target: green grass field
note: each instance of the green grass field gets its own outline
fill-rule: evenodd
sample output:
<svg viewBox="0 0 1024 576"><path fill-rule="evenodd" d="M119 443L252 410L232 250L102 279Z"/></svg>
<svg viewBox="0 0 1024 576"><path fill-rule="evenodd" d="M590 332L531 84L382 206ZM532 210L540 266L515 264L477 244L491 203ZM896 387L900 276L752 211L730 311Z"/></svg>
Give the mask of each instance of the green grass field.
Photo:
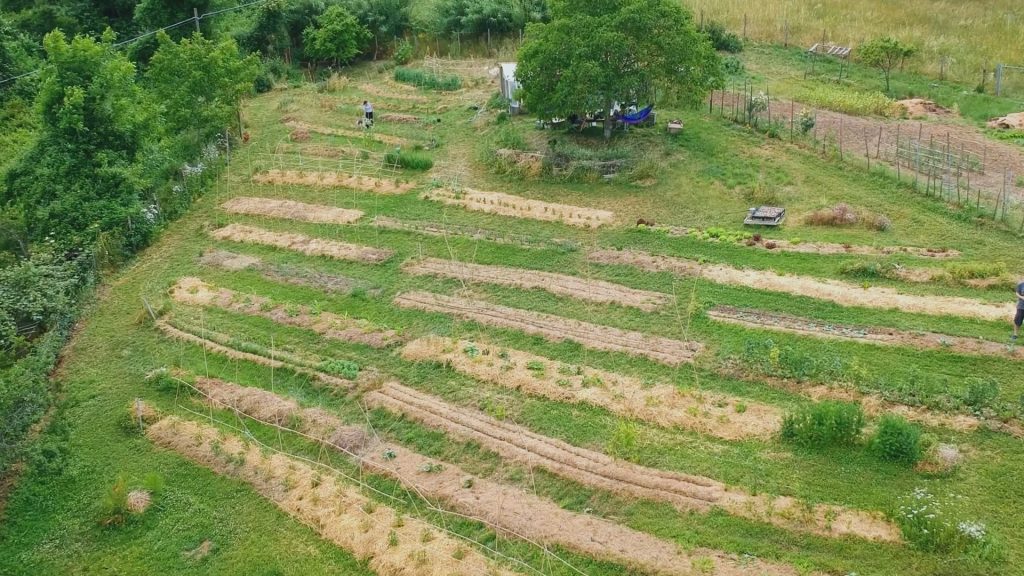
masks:
<svg viewBox="0 0 1024 576"><path fill-rule="evenodd" d="M168 290L182 277L193 276L243 294L371 321L412 338L433 334L485 342L705 393L726 393L787 412L814 402L806 392L815 385L832 385L836 393L877 395L938 414L972 416L971 408L953 400L968 394L968 377L999 382L988 419L1019 422L1024 386L1020 360L854 343L734 326L713 321L704 313L716 304L753 308L837 323L925 331L1005 342L1010 332L1007 321L909 313L886 307L846 307L823 300L587 261L595 248L630 249L750 269L892 289L924 297L957 296L1002 305L1013 301L1006 281L985 288L944 281L918 283L843 275L846 265L883 261L936 270L952 263L1004 262L1010 274L1020 274L1019 235L915 192L886 173L851 167L700 112L661 110L658 119L682 117L687 127L679 137L668 137L660 126L617 136L612 147L646 169L608 179L584 175L571 180L496 174L485 161L500 142L515 141L543 153L550 139L600 148L605 145L586 136L537 131L528 117L499 121L497 110L474 111L488 100L492 87L478 84L454 96L399 89L367 66L341 91L318 93L308 86L273 91L249 101L244 112L253 140L235 154L218 183L152 247L99 291L57 371L62 406L8 502L0 532L0 574L373 574L372 568L258 495L248 484L216 474L150 442L129 423L129 408L138 397L165 413L210 422L232 435L241 427L262 443L360 477L370 498L478 543L483 554L521 573L610 575L643 572L556 546L549 551L476 522L439 512L396 482L374 474L361 475L350 461L300 437L197 403L179 386L146 378L156 368L179 369L188 378L208 375L293 398L304 406L321 407L353 425L367 425L384 438L477 475L548 498L568 510L605 518L676 544L682 549L707 548L776 562L799 574L942 575L1016 574L1024 555L1024 491L1013 479L1024 475L1019 438L1003 432L924 425L932 441L955 445L965 458L954 471L937 475L880 460L862 446L811 450L773 439L726 440L690 431L665 428L583 403L560 402L473 380L439 364L405 362L396 351L336 340L273 320L172 301ZM381 409L366 410L358 393L330 392L295 371L233 359L163 336L144 309L144 302L182 326L219 332L258 348L350 360L457 406L472 407L540 434L653 468L706 476L753 494L781 495L892 515L917 488L952 501L949 520L984 523L985 547L935 551L912 542L888 543L805 534L723 512L691 513L585 485L503 459L489 450ZM649 360L395 306L392 297L415 289L461 296L706 345L695 363L670 366ZM669 294L673 304L649 313L531 290L408 275L401 263L426 256L560 273ZM950 248L963 253L956 259L776 252L635 228L638 217L663 225L738 230L748 207L769 200L786 205L790 217L781 229L763 231L765 238L858 245ZM375 131L419 144L435 164L429 173L379 171L388 144L312 132L302 146L362 148L368 153L341 160L297 154L282 117L351 131L364 81L377 85L376 112L415 114L429 123L378 123ZM475 212L419 198L431 185L451 185L456 177L460 186L615 212L616 225L595 230ZM346 262L269 247L213 240L208 232L231 223L393 250L396 254L382 265ZM414 191L393 196L336 187L254 184L252 174L268 169L330 170L340 167L417 184ZM219 205L233 196L271 197L360 210L366 215L353 225L314 224L293 220L227 214ZM274 280L255 270L231 271L200 265L199 256L211 247L253 256L270 265L355 279L363 287L347 295ZM104 496L120 474L136 485L152 472L166 481L150 509L119 526L102 526ZM806 225L804 215L840 203L891 219L890 231ZM439 228L488 230L491 239L390 230L371 225L375 216L430 223ZM786 61L786 52L755 51L757 71ZM209 540L209 554L191 553Z"/></svg>

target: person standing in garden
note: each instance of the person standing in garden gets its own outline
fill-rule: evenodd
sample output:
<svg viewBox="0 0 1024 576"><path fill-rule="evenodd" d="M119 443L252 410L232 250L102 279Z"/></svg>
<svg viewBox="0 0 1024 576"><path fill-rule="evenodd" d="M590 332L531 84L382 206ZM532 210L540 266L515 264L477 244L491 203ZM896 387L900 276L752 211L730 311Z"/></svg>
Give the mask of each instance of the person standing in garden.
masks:
<svg viewBox="0 0 1024 576"><path fill-rule="evenodd" d="M367 128L373 125L373 106L365 99L362 105L364 116L364 123Z"/></svg>
<svg viewBox="0 0 1024 576"><path fill-rule="evenodd" d="M1017 285L1015 293L1017 300L1016 315L1015 313L1013 334L1011 340L1016 341L1019 335L1020 329L1024 321L1024 279Z"/></svg>

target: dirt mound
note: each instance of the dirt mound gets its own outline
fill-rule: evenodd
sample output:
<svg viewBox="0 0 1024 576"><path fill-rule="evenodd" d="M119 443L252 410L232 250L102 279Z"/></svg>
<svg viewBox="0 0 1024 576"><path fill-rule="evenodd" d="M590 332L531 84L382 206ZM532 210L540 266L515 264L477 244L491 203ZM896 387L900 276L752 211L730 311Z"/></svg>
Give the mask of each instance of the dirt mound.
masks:
<svg viewBox="0 0 1024 576"><path fill-rule="evenodd" d="M242 196L233 198L222 204L221 208L230 213L278 218L316 223L337 224L349 224L358 220L365 214L361 211L339 208L330 206L278 199Z"/></svg>
<svg viewBox="0 0 1024 576"><path fill-rule="evenodd" d="M470 210L519 218L558 222L577 227L594 228L613 223L615 213L608 211L561 204L550 203L497 192L487 192L470 189L456 190L437 188L424 194L423 198L461 207Z"/></svg>
<svg viewBox="0 0 1024 576"><path fill-rule="evenodd" d="M590 348L645 357L655 361L671 365L691 362L703 349L703 345L697 342L682 341L604 326L542 313L502 306L481 301L447 296L426 292L409 292L395 296L394 303L402 307L449 314L488 325L518 330L554 341L572 340Z"/></svg>
<svg viewBox="0 0 1024 576"><path fill-rule="evenodd" d="M210 235L219 240L229 240L235 242L257 244L290 250L311 256L323 256L335 259L372 263L379 263L388 260L393 254L392 250L374 248L335 241L309 237L301 234L276 232L236 223L213 231Z"/></svg>
<svg viewBox="0 0 1024 576"><path fill-rule="evenodd" d="M668 272L688 276L700 277L712 282L783 293L831 301L841 305L886 309L896 309L906 312L935 315L949 315L997 321L1012 317L1013 304L996 305L960 297L922 296L903 294L886 287L861 287L835 280L780 274L767 270L741 269L719 264L701 264L696 261L635 251L598 250L587 255L591 262L603 264L628 265L653 272Z"/></svg>
<svg viewBox="0 0 1024 576"><path fill-rule="evenodd" d="M457 279L463 282L475 282L490 283L528 289L541 289L558 295L605 304L616 304L638 308L645 311L652 311L671 302L671 297L666 294L635 289L608 282L534 270L497 266L492 266L432 258L426 258L421 260L408 262L402 267L405 272L416 275L429 275Z"/></svg>
<svg viewBox="0 0 1024 576"><path fill-rule="evenodd" d="M140 514L146 511L150 506L152 502L152 496L150 491L139 489L129 491L126 497L125 506L130 513L136 514Z"/></svg>
<svg viewBox="0 0 1024 576"><path fill-rule="evenodd" d="M314 312L305 306L293 305L276 305L266 297L238 293L226 288L217 288L197 278L187 277L179 279L169 292L175 301L190 305L212 307L253 316L258 316L283 324L311 330L326 337L343 341L363 344L377 348L385 347L400 341L395 331L376 326L369 322L324 311Z"/></svg>
<svg viewBox="0 0 1024 576"><path fill-rule="evenodd" d="M309 132L317 133L326 135L346 137L356 140L368 140L396 146L406 146L412 144L409 140L400 137L363 130L347 129L329 127L292 119L285 119L284 124L288 127L296 131L305 131L307 140Z"/></svg>
<svg viewBox="0 0 1024 576"><path fill-rule="evenodd" d="M252 181L259 184L284 185L298 185L333 188L341 187L382 194L398 194L410 191L416 187L416 183L385 180L363 176L359 176L338 172L327 172L288 170L270 170L256 174L252 177Z"/></svg>
<svg viewBox="0 0 1024 576"><path fill-rule="evenodd" d="M908 117L913 118L946 117L954 115L952 111L939 105L932 101L918 98L914 98L897 101L896 104L903 107Z"/></svg>
<svg viewBox="0 0 1024 576"><path fill-rule="evenodd" d="M668 427L679 427L730 440L749 438L767 439L777 432L781 421L781 414L774 407L754 402L746 402L734 397L701 390L688 391L669 384L651 384L638 379L579 365L569 365L525 352L467 341L432 336L411 342L402 349L402 358L411 361L434 361L477 379L531 394L569 403L580 402L602 407L614 413Z"/></svg>
<svg viewBox="0 0 1024 576"><path fill-rule="evenodd" d="M585 485L632 497L668 503L681 510L709 511L713 507L720 507L733 514L798 530L829 536L853 535L884 541L900 541L899 530L876 514L825 505L814 505L786 497L753 496L727 487L723 484L707 478L664 471L632 464L531 432L526 428L500 421L474 410L452 406L437 398L394 383L390 383L365 397L370 404L399 412L422 423L467 441L475 442L505 458L530 466L536 466Z"/></svg>
<svg viewBox="0 0 1024 576"><path fill-rule="evenodd" d="M292 517L309 526L327 540L349 551L377 574L431 576L495 574L506 576L513 574L459 540L423 521L403 516L388 506L370 500L331 471L313 468L299 460L279 454L270 455L260 445L247 443L234 435L226 434L214 427L169 417L148 428L147 435L153 442L217 473L245 482Z"/></svg>
<svg viewBox="0 0 1024 576"><path fill-rule="evenodd" d="M823 322L811 319L750 309L741 309L728 306L717 306L706 313L713 319L743 326L773 330L822 338L838 339L884 345L903 346L921 349L944 350L973 355L995 355L1016 358L1024 358L1024 349L1010 349L1004 344L982 340L921 331L903 331L882 327L853 326Z"/></svg>
<svg viewBox="0 0 1024 576"><path fill-rule="evenodd" d="M990 128L1006 130L1024 130L1024 112L1018 112L1009 114L1003 117L991 119L986 125Z"/></svg>
<svg viewBox="0 0 1024 576"><path fill-rule="evenodd" d="M305 142L310 140L310 135L309 130L301 128L297 128L289 134L289 139L293 142Z"/></svg>

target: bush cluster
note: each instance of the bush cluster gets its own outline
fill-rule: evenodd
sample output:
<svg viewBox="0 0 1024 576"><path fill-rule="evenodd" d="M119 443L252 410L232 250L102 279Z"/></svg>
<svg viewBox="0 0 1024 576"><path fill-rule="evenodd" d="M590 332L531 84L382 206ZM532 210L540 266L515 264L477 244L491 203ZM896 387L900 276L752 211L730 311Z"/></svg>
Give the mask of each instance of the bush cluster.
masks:
<svg viewBox="0 0 1024 576"><path fill-rule="evenodd" d="M865 421L863 411L859 404L827 401L803 407L789 414L784 418L781 430L781 437L785 440L803 446L813 448L823 448L833 446L849 446L855 444L860 437Z"/></svg>
<svg viewBox="0 0 1024 576"><path fill-rule="evenodd" d="M811 106L857 116L874 116L897 117L901 115L904 109L892 99L879 92L863 92L833 84L820 84L812 88L804 90L797 99Z"/></svg>
<svg viewBox="0 0 1024 576"><path fill-rule="evenodd" d="M912 465L921 459L922 453L921 432L920 428L907 422L903 417L891 414L886 414L880 419L877 430L870 443L870 450L878 457L883 460Z"/></svg>
<svg viewBox="0 0 1024 576"><path fill-rule="evenodd" d="M732 53L737 53L743 51L743 40L735 33L728 31L722 23L712 21L707 23L700 27L700 30L706 34L711 41L716 50Z"/></svg>

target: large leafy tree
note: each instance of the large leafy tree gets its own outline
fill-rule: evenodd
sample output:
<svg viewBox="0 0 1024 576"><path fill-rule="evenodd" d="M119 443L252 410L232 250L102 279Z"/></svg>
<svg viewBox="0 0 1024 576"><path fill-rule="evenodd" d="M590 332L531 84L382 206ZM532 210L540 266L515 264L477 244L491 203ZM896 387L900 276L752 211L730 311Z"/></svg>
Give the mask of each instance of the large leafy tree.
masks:
<svg viewBox="0 0 1024 576"><path fill-rule="evenodd" d="M7 174L0 199L22 216L29 238L35 242L55 238L73 251L89 245L105 232L112 232L126 248L139 247L151 231L143 215L140 190L144 189L136 163L150 137L153 117L146 97L135 82L135 66L113 47L113 33L107 33L100 41L80 35L69 41L61 31L47 34L43 43L46 59L41 75L36 101L39 119L39 134L36 143Z"/></svg>
<svg viewBox="0 0 1024 576"><path fill-rule="evenodd" d="M437 6L437 29L444 33L456 33L480 35L488 33L501 34L522 30L527 23L546 21L550 15L547 0L441 0Z"/></svg>
<svg viewBox="0 0 1024 576"><path fill-rule="evenodd" d="M214 0L140 0L135 8L134 19L138 25L144 29L151 30L177 23L192 17L196 13L201 15L210 11L214 6ZM177 39L187 36L194 30L194 26L179 26L168 31L171 37ZM204 32L209 33L209 21L205 19L200 21L201 28L205 28Z"/></svg>
<svg viewBox="0 0 1024 576"><path fill-rule="evenodd" d="M252 27L241 35L240 44L249 51L260 51L264 57L280 58L290 63L294 58L299 60L303 59L302 46L302 36L305 29L314 24L316 17L323 13L329 6L339 4L341 0L270 0L255 7Z"/></svg>
<svg viewBox="0 0 1024 576"><path fill-rule="evenodd" d="M151 60L146 76L149 88L161 109L167 133L174 135L185 135L188 141L203 143L233 124L240 107L241 98L252 91L253 83L261 67L257 56L242 57L234 40L228 39L217 42L205 38L197 33L176 43L162 31L158 36L159 48Z"/></svg>
<svg viewBox="0 0 1024 576"><path fill-rule="evenodd" d="M345 5L357 19L372 35L374 43L374 57L376 57L381 41L385 42L402 35L410 28L411 24L410 8L412 0L347 0Z"/></svg>
<svg viewBox="0 0 1024 576"><path fill-rule="evenodd" d="M885 37L870 41L862 46L858 50L860 58L865 64L879 69L884 75L886 86L886 92L890 91L890 79L892 71L898 66L902 67L904 61L912 57L916 52L916 48L891 37Z"/></svg>
<svg viewBox="0 0 1024 576"><path fill-rule="evenodd" d="M315 24L307 28L303 33L304 50L307 57L311 60L329 62L338 65L347 63L360 54L371 38L371 34L350 12L340 5L332 5L316 18Z"/></svg>
<svg viewBox="0 0 1024 576"><path fill-rule="evenodd" d="M664 99L686 104L696 104L703 101L708 92L722 83L722 74L719 59L708 38L696 29L690 13L673 0L552 0L552 22L528 25L525 43L519 53L517 76L523 87L523 100L526 107L543 118L602 110L605 114L604 134L609 139L613 125L611 114L614 103L653 98L655 92Z"/></svg>

